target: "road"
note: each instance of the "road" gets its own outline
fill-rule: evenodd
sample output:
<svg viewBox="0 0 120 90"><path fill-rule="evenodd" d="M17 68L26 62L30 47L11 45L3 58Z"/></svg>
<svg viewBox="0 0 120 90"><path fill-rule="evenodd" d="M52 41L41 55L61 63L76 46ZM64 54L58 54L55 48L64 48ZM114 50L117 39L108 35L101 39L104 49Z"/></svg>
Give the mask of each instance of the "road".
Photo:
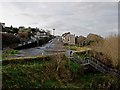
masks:
<svg viewBox="0 0 120 90"><path fill-rule="evenodd" d="M33 48L25 49L19 51L20 53L21 54L16 54L15 58L17 56L18 57L23 57L34 56L47 55L53 54L57 52L55 51L65 51L63 44L62 39L61 37L57 37L51 40L45 45L41 47L37 47Z"/></svg>

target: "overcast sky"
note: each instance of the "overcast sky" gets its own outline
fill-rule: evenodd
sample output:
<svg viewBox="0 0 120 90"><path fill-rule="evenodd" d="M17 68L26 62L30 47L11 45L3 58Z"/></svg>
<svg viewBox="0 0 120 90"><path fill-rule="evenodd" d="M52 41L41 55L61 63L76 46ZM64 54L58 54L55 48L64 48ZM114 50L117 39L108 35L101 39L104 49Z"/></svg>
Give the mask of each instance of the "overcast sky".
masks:
<svg viewBox="0 0 120 90"><path fill-rule="evenodd" d="M6 23L6 26L8 26L12 25L16 27L22 26L29 27L27 26L34 27L43 28L52 30L54 28L56 29L55 33L56 35L60 35L64 33L69 31L74 34L79 36L80 35L86 36L87 34L91 33L95 33L100 35L104 37L112 33L117 33L118 31L118 3L116 2L55 2L32 2L1 2L0 4L1 14L3 15L0 15L0 22L2 22Z"/></svg>

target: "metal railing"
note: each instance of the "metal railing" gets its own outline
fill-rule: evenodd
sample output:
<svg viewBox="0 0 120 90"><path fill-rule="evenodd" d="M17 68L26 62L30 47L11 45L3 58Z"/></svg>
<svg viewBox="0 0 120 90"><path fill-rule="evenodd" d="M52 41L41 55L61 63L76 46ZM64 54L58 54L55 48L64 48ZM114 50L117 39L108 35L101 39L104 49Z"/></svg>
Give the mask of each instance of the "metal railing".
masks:
<svg viewBox="0 0 120 90"><path fill-rule="evenodd" d="M120 78L120 71L116 69L112 68L109 67L102 63L98 60L97 59L88 57L83 59L84 60L79 59L75 57L73 57L70 59L77 61L75 62L79 63L83 65L87 65L86 64L90 65L99 71L103 73L109 73L113 75L115 75Z"/></svg>

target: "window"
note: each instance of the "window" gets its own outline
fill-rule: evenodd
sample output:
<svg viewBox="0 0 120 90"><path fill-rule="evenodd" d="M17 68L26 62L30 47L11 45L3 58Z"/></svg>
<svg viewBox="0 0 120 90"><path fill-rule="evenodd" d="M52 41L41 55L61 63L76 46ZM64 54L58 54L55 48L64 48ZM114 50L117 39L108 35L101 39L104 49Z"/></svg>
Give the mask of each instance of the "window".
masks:
<svg viewBox="0 0 120 90"><path fill-rule="evenodd" d="M69 42L69 39L68 40Z"/></svg>

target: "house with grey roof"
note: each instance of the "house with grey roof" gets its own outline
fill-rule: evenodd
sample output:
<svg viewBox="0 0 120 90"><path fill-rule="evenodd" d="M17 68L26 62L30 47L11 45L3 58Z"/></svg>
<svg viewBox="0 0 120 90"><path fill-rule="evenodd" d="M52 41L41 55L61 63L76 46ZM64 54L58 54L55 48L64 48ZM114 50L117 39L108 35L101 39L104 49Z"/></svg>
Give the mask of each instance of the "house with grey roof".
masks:
<svg viewBox="0 0 120 90"><path fill-rule="evenodd" d="M64 44L73 45L75 45L75 35L74 35L69 32L67 33L62 34L62 39Z"/></svg>

